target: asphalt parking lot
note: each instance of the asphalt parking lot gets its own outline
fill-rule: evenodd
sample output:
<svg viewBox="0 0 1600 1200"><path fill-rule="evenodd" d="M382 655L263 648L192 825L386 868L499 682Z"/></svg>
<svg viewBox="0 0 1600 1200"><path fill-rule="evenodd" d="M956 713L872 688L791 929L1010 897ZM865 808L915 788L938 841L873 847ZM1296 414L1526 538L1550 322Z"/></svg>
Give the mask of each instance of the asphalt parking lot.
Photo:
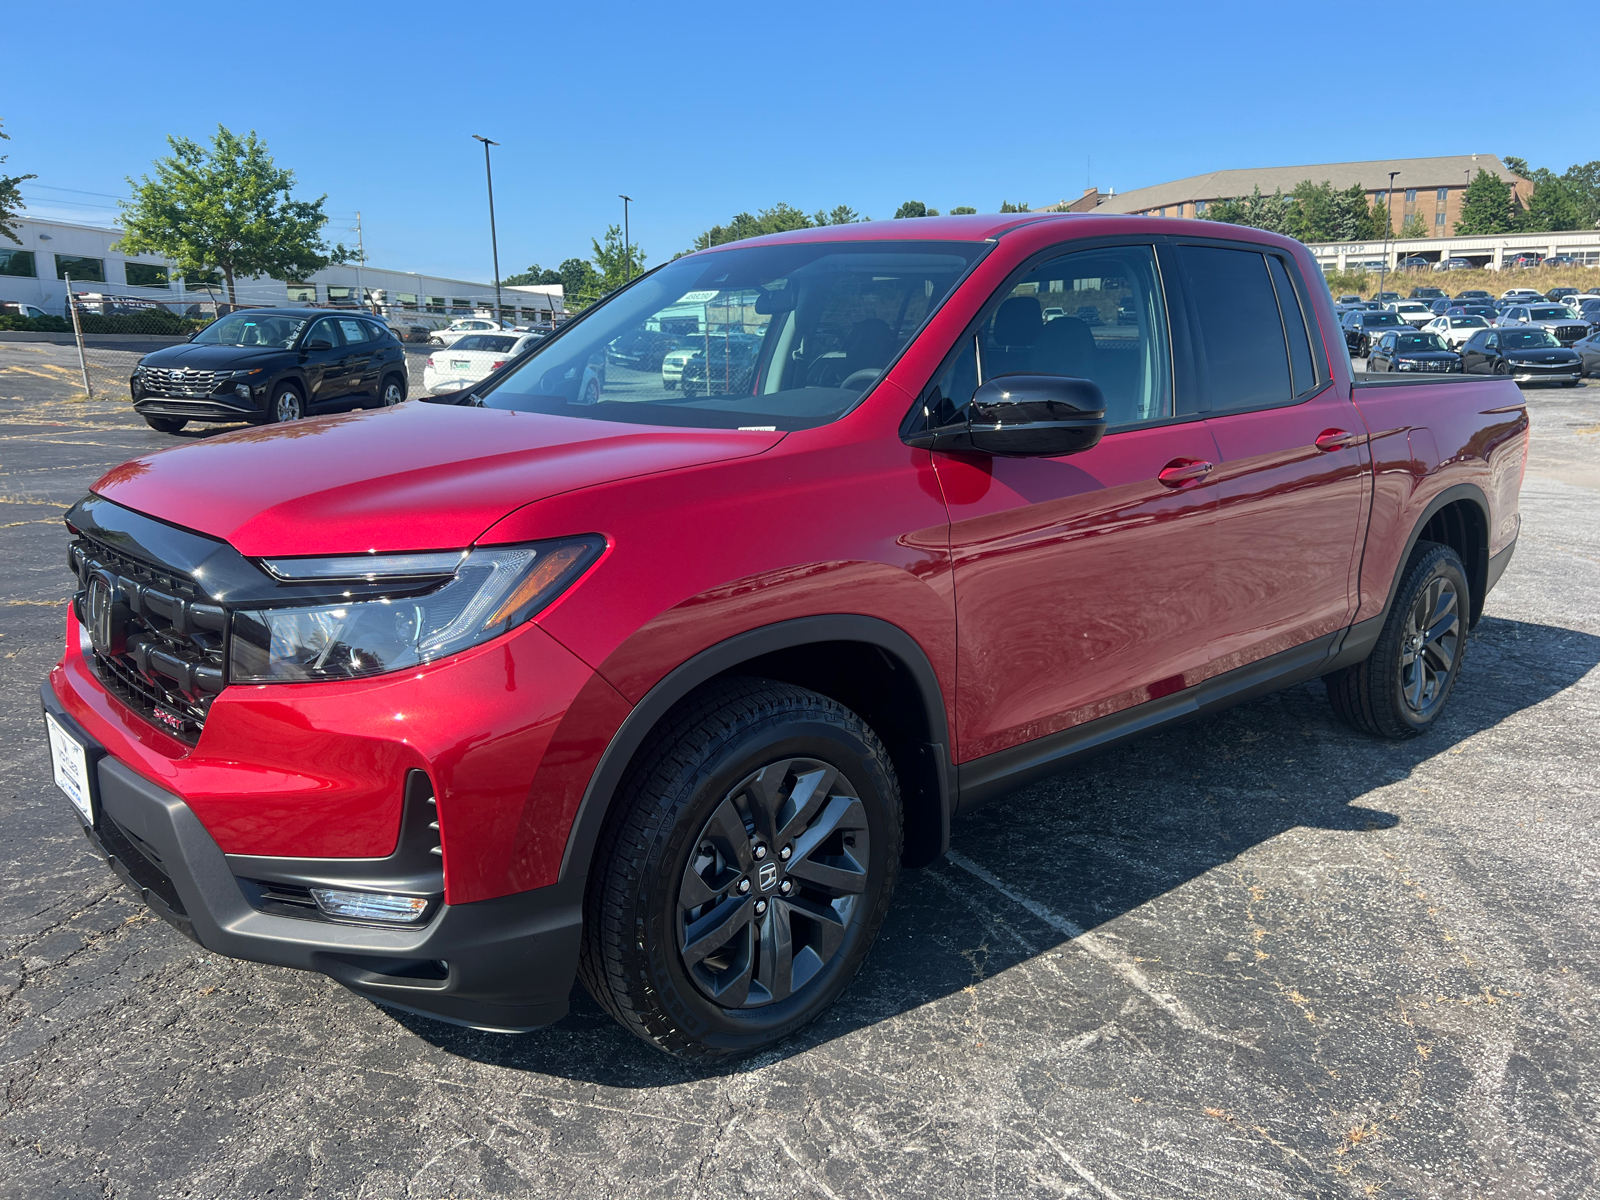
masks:
<svg viewBox="0 0 1600 1200"><path fill-rule="evenodd" d="M1471 642L1450 711L1430 736L1400 746L1368 740L1335 723L1319 685L1306 685L1150 739L1013 795L958 825L950 860L907 876L865 972L823 1021L769 1055L706 1072L657 1056L580 997L562 1024L519 1037L481 1035L386 1011L318 976L217 958L145 913L90 850L50 774L35 690L61 648L68 582L60 515L107 466L175 441L150 430L119 401L76 401L69 347L0 344L0 534L9 568L0 600L0 720L9 784L0 799L0 1196L28 1197L800 1197L1397 1198L1588 1197L1600 1192L1600 845L1600 387L1529 391L1534 428L1518 553Z"/></svg>

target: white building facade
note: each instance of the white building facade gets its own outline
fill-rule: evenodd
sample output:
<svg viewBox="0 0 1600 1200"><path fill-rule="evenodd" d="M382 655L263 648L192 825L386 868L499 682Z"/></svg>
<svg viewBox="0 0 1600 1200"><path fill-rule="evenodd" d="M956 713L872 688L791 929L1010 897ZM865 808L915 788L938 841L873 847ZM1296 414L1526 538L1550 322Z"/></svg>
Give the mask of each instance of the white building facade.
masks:
<svg viewBox="0 0 1600 1200"><path fill-rule="evenodd" d="M113 248L123 234L117 228L24 218L17 223L20 246L0 236L0 301L27 302L55 315L64 315L68 278L75 293L93 292L180 307L187 301L227 300L223 285L188 279L159 256L125 254ZM363 265L330 266L299 282L259 278L235 281L236 300L241 305L373 306L402 322L413 316L419 324L442 325L454 317L493 312L495 293L494 285ZM551 325L565 318L561 285L501 287L502 316L519 324Z"/></svg>

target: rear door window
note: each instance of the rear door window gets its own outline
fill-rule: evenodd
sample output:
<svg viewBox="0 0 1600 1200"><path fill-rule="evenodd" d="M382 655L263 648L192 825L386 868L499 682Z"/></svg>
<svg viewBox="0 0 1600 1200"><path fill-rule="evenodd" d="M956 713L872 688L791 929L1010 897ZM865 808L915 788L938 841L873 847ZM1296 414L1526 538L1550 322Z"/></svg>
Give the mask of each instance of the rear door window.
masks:
<svg viewBox="0 0 1600 1200"><path fill-rule="evenodd" d="M1175 247L1177 261L1181 266L1190 322L1197 332L1195 352L1210 412L1226 412L1274 406L1292 401L1294 393L1286 335L1266 256L1258 251L1208 246L1182 245Z"/></svg>

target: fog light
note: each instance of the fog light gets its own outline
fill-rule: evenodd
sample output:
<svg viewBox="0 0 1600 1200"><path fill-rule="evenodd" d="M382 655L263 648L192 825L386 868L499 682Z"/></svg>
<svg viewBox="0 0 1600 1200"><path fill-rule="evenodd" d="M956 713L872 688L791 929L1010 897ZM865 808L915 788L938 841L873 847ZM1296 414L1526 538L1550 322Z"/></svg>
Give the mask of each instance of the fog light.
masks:
<svg viewBox="0 0 1600 1200"><path fill-rule="evenodd" d="M429 904L428 899L408 896L318 888L311 888L311 894L320 910L326 915L345 919L394 923L411 923L421 919Z"/></svg>
<svg viewBox="0 0 1600 1200"><path fill-rule="evenodd" d="M235 386L234 391L241 399L248 399L250 395L250 386L242 383Z"/></svg>

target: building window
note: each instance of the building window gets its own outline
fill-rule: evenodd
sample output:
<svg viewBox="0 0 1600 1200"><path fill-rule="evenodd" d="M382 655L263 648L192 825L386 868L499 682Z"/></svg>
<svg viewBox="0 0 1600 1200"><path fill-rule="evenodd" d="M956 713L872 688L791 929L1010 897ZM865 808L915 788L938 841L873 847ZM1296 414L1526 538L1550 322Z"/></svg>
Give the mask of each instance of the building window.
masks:
<svg viewBox="0 0 1600 1200"><path fill-rule="evenodd" d="M1447 201L1449 188L1442 187L1437 189L1436 198L1438 203L1443 204Z"/></svg>
<svg viewBox="0 0 1600 1200"><path fill-rule="evenodd" d="M418 307L418 299L417 294L405 293L399 293L397 298L400 305L403 309L414 310Z"/></svg>
<svg viewBox="0 0 1600 1200"><path fill-rule="evenodd" d="M473 304L471 300L464 298L456 298L451 301L451 305L454 310L459 311L471 312L473 309Z"/></svg>
<svg viewBox="0 0 1600 1200"><path fill-rule="evenodd" d="M443 312L448 306L448 300L444 297L433 296L428 298L428 311L433 312Z"/></svg>
<svg viewBox="0 0 1600 1200"><path fill-rule="evenodd" d="M102 259L71 255L55 254L58 280L70 277L75 282L105 282L104 263Z"/></svg>
<svg viewBox="0 0 1600 1200"><path fill-rule="evenodd" d="M1413 188L1408 188L1405 193L1406 203L1411 204L1416 202L1417 198L1417 189Z"/></svg>
<svg viewBox="0 0 1600 1200"><path fill-rule="evenodd" d="M307 303L314 304L317 300L317 289L315 283L298 283L292 282L287 285L287 298L290 303Z"/></svg>
<svg viewBox="0 0 1600 1200"><path fill-rule="evenodd" d="M186 274L183 278L185 286L198 288L215 287L221 286L222 280L220 274L213 272L196 272Z"/></svg>
<svg viewBox="0 0 1600 1200"><path fill-rule="evenodd" d="M353 304L356 300L353 287L329 285L327 289L329 304Z"/></svg>
<svg viewBox="0 0 1600 1200"><path fill-rule="evenodd" d="M1202 215L1205 213L1207 206L1207 201L1196 201L1195 208L1196 214L1197 216Z"/></svg>
<svg viewBox="0 0 1600 1200"><path fill-rule="evenodd" d="M30 251L0 249L0 276L9 276L37 278L34 253Z"/></svg>
<svg viewBox="0 0 1600 1200"><path fill-rule="evenodd" d="M128 285L155 288L166 288L170 286L168 269L162 265L132 262L125 262L125 278Z"/></svg>
<svg viewBox="0 0 1600 1200"><path fill-rule="evenodd" d="M1435 220L1436 227L1443 227L1446 222L1446 215L1443 211L1436 213Z"/></svg>
<svg viewBox="0 0 1600 1200"><path fill-rule="evenodd" d="M1387 192L1382 189L1374 193L1374 205L1382 206L1386 203Z"/></svg>

